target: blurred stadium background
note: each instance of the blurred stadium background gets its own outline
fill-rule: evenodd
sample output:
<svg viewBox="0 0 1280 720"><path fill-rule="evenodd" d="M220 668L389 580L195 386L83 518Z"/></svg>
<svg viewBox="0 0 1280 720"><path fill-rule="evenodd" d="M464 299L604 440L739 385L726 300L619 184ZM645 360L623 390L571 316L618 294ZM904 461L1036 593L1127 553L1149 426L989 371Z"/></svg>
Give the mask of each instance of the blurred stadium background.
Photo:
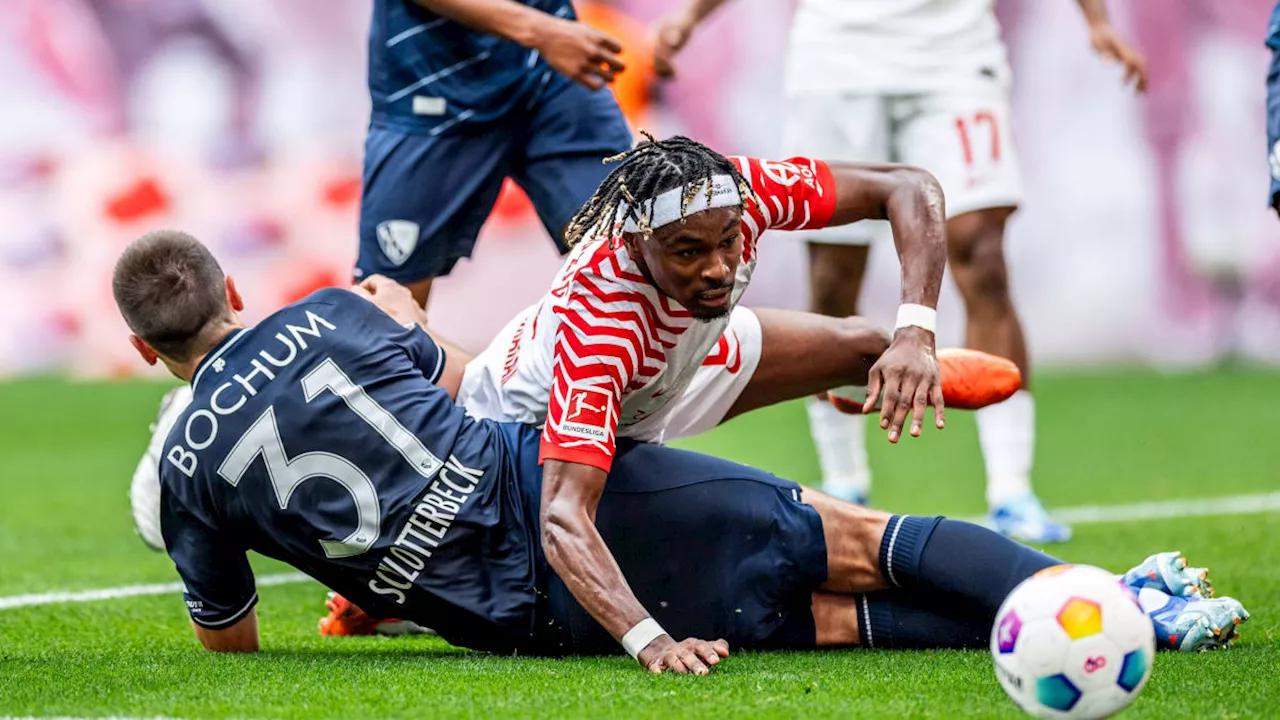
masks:
<svg viewBox="0 0 1280 720"><path fill-rule="evenodd" d="M6 0L0 19L0 77L7 115L0 125L0 373L56 372L111 377L141 372L109 297L108 269L125 242L154 227L177 226L204 238L246 289L253 319L317 286L348 281L354 257L360 162L369 101L364 83L368 3L362 0L326 2L322 13L311 0ZM1037 364L1050 365L1141 363L1178 367L1206 365L1233 355L1266 362L1280 361L1280 225L1266 207L1264 91L1267 0L1111 1L1112 16L1149 57L1151 95L1138 99L1122 89L1117 70L1092 55L1075 3L1003 0L997 4L1014 65L1014 124L1023 159L1027 201L1012 222L1008 242L1013 284ZM726 152L773 156L780 152L782 63L792 2L742 0L695 35L676 82L657 88L643 58L647 24L677 4L674 0L580 3L583 17L622 38L632 67L616 88L633 123L662 135L686 133ZM430 312L434 327L472 349L481 348L508 317L538 296L558 260L525 199L512 187L488 223L474 259L441 283ZM773 238L747 300L754 305L801 308L806 298L802 245ZM888 325L897 297L896 259L890 247L877 249L863 300L868 314ZM959 343L963 315L950 288L942 304L943 345Z"/></svg>

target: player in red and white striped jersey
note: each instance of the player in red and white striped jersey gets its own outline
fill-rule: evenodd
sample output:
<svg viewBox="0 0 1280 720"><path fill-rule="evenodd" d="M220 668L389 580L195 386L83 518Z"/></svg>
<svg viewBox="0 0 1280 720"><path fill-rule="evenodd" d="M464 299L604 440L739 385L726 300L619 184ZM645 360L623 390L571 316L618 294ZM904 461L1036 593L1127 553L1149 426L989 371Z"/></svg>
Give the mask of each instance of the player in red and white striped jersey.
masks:
<svg viewBox="0 0 1280 720"><path fill-rule="evenodd" d="M725 157L687 138L650 139L628 153L566 229L566 238L576 246L545 297L522 315L469 365L457 400L475 416L545 423L540 458L544 466L540 529L546 558L584 608L604 627L631 627L646 617L593 522L615 450L615 434L662 441L675 425L710 423L752 408L845 385L869 385L868 410L883 389L882 423L896 442L908 412L913 411L910 433L919 435L927 405L934 405L937 425L943 426L943 399L932 329L945 260L945 216L941 189L929 173L905 166L829 163L801 157L782 162ZM888 219L893 224L903 270L901 326L891 340L873 326L792 313L753 313L737 306L757 264L760 235L768 229L795 230L852 222L866 218ZM709 357L723 360L700 387L693 382Z"/></svg>
<svg viewBox="0 0 1280 720"><path fill-rule="evenodd" d="M838 321L796 313L750 310L736 307L756 267L759 237L766 229L799 230L886 216L897 223L904 266L904 303L933 308L945 259L942 242L942 198L929 174L901 166L833 165L807 158L773 161L742 157L726 158L684 137L640 144L606 182L569 229L578 242L544 299L515 318L469 367L458 399L474 416L545 424L541 458L608 470L617 435L657 442L707 429L746 408L847 384L865 385L870 367L890 343L883 332L858 319ZM912 433L918 434L925 405L942 403L930 329L912 326L900 332L882 369L895 376L909 375L903 402L887 405L891 440L897 440L906 411L919 401Z"/></svg>
<svg viewBox="0 0 1280 720"><path fill-rule="evenodd" d="M896 443L910 410L913 436L921 431L926 407L933 404L938 427L943 426L941 373L934 355L933 314L945 261L942 195L932 175L906 166L829 163L803 157L780 161L725 157L689 139L651 140L631 150L565 231L575 247L546 296L514 319L466 369L457 400L474 416L544 425L539 459L544 465L542 542L547 559L585 609L604 627L630 627L644 616L592 521L615 453L616 437L658 441L695 433L750 409L843 386L863 386L869 411L883 393L882 424ZM836 319L810 314L736 307L756 268L760 236L766 229L795 230L852 222L868 217L887 218L895 227L903 269L903 308L894 337L858 318ZM350 604L336 599L322 633L353 634L344 616ZM949 383L977 378L974 372L949 373ZM1019 382L1014 369L1010 393Z"/></svg>

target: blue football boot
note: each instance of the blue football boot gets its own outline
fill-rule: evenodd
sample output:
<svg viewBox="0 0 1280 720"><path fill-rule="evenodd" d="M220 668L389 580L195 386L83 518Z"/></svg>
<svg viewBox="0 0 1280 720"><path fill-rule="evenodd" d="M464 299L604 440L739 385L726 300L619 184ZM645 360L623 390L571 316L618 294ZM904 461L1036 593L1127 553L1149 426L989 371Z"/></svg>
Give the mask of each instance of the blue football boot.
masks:
<svg viewBox="0 0 1280 720"><path fill-rule="evenodd" d="M1070 527L1051 518L1034 494L1028 493L1016 497L993 507L988 515L989 522L996 531L1006 536L1023 542L1044 544L1049 543L1065 542L1071 539L1072 532Z"/></svg>
<svg viewBox="0 0 1280 720"><path fill-rule="evenodd" d="M1153 622L1158 648L1186 652L1196 652L1226 647L1237 635L1237 626L1249 619L1249 614L1237 600L1226 597L1213 599L1171 596L1153 588L1145 588L1139 594L1139 602Z"/></svg>
<svg viewBox="0 0 1280 720"><path fill-rule="evenodd" d="M1204 568L1188 567L1186 558L1178 551L1169 551L1152 555L1122 576L1122 581L1137 593L1144 588L1152 588L1176 597L1190 597L1209 598L1213 597L1213 589L1208 577L1208 570Z"/></svg>

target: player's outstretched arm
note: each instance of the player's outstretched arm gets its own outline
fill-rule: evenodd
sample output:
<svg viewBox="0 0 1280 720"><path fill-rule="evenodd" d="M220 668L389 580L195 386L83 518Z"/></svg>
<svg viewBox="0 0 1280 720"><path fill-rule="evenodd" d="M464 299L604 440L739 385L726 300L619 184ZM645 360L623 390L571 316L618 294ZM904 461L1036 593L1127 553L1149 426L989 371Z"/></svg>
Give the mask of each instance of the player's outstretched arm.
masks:
<svg viewBox="0 0 1280 720"><path fill-rule="evenodd" d="M1111 23L1106 8L1105 0L1077 0L1089 28L1090 43L1095 52L1107 59L1119 63L1124 69L1124 82L1126 86L1132 83L1138 93L1146 92L1147 82L1147 70L1144 58Z"/></svg>
<svg viewBox="0 0 1280 720"><path fill-rule="evenodd" d="M936 427L942 428L945 424L940 372L935 355L936 308L946 260L946 219L943 192L936 179L926 171L911 166L829 162L835 191L835 206L829 225L841 225L864 219L886 219L890 222L902 269L900 310L892 343L870 371L867 399L862 412L871 413L879 399L881 406L880 423L891 442L899 441L908 412L912 418L909 434L919 437L928 405L934 407Z"/></svg>
<svg viewBox="0 0 1280 720"><path fill-rule="evenodd" d="M591 465L547 458L544 465L541 511L541 533L544 550L549 563L582 606L649 671L705 674L724 657L728 657L728 645L723 639L711 642L690 638L678 643L657 626L632 592L615 560L595 526L596 510L607 479L607 472Z"/></svg>
<svg viewBox="0 0 1280 720"><path fill-rule="evenodd" d="M609 35L578 22L563 19L530 7L514 0L413 0L418 4L440 15L480 31L507 39L529 48L537 49L550 66L567 77L593 90L601 88L626 68L617 56L622 50L621 44Z"/></svg>
<svg viewBox="0 0 1280 720"><path fill-rule="evenodd" d="M192 626L196 636L206 650L214 652L257 652L259 648L259 633L255 607L242 618L227 628L217 629L207 628L193 622Z"/></svg>
<svg viewBox="0 0 1280 720"><path fill-rule="evenodd" d="M723 4L724 0L688 0L683 7L659 20L652 28L650 41L654 51L654 69L660 77L669 79L675 76L674 58L688 41L696 27L719 6Z"/></svg>

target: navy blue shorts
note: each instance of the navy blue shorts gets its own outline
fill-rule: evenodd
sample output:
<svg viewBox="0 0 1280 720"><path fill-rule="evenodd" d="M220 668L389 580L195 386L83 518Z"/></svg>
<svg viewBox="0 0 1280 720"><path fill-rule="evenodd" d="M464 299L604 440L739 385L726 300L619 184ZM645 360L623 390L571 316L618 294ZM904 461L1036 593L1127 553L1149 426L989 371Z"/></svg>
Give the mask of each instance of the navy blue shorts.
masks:
<svg viewBox="0 0 1280 720"><path fill-rule="evenodd" d="M597 512L597 527L641 603L673 638L727 639L732 649L813 649L816 645L811 595L827 578L827 555L821 520L815 508L800 502L800 485L750 467L697 453L622 439ZM556 574L546 564L538 548L540 599L532 653L553 655L621 653L621 646L581 607ZM538 431L532 429L533 443L524 438L516 460L532 528L537 528L541 473L536 471Z"/></svg>
<svg viewBox="0 0 1280 720"><path fill-rule="evenodd" d="M505 178L509 176L524 190L560 251L564 253L563 229L611 170L601 160L631 148L633 136L611 92L594 92L557 76L529 107L493 123L444 125L430 132L413 132L376 123L371 125L366 140L363 193L359 227L360 242L355 274L358 278L378 273L406 283L448 274L459 258L471 256L478 232L492 210Z"/></svg>

